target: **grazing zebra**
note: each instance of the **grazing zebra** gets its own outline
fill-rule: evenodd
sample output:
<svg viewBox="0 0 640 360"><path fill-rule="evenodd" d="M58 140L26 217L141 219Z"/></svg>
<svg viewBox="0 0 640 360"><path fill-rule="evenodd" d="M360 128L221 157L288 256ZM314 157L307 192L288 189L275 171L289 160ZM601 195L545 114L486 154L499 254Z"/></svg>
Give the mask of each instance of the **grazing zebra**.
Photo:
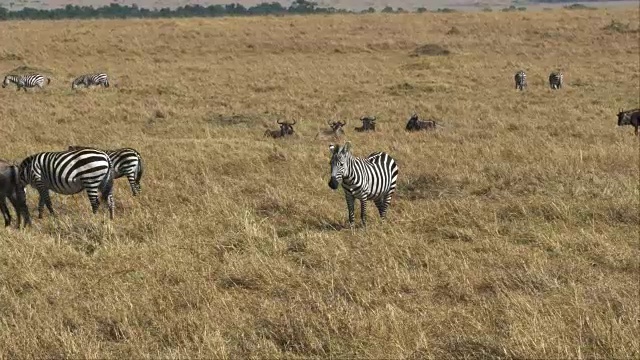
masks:
<svg viewBox="0 0 640 360"><path fill-rule="evenodd" d="M114 179L126 176L129 182L134 197L141 192L140 180L143 174L143 163L140 154L135 149L129 148L120 148L122 149L110 150L101 150L108 154L112 162L114 170ZM91 149L90 147L80 146L69 146L67 150Z"/></svg>
<svg viewBox="0 0 640 360"><path fill-rule="evenodd" d="M48 85L51 81L49 78L39 74L32 74L23 76L17 75L6 75L2 84L3 89L11 83L16 84L18 92L21 88L26 92L28 88L38 87L42 89L44 87L45 79Z"/></svg>
<svg viewBox="0 0 640 360"><path fill-rule="evenodd" d="M553 89L559 89L562 87L563 83L563 73L561 72L557 72L553 71L549 76L549 86Z"/></svg>
<svg viewBox="0 0 640 360"><path fill-rule="evenodd" d="M379 212L380 217L384 219L392 196L395 191L398 174L398 168L393 158L384 152L375 152L364 158L354 157L351 153L351 142L346 142L344 146L330 145L331 156L331 176L328 186L335 191L341 181L344 191L348 209L349 226L353 227L355 219L354 206L355 199L359 199L361 206L361 218L362 224L366 229L366 210L367 200L373 200Z"/></svg>
<svg viewBox="0 0 640 360"><path fill-rule="evenodd" d="M82 75L73 80L72 85L72 89L76 89L80 85L84 85L85 87L96 86L102 85L103 87L107 88L109 87L109 83L107 74L103 73L96 73L92 74L88 74Z"/></svg>
<svg viewBox="0 0 640 360"><path fill-rule="evenodd" d="M525 90L523 89L527 87L526 73L521 70L516 73L514 78L515 80L515 87L516 89Z"/></svg>
<svg viewBox="0 0 640 360"><path fill-rule="evenodd" d="M55 152L43 152L31 155L24 159L19 166L21 185L25 186L29 184L39 192L38 217L42 218L45 204L51 214L55 215L49 195L49 190L62 194L69 195L78 193L85 189L88 196L93 213L97 212L99 205L98 192L102 194L102 199L107 202L110 219L113 219L114 202L112 193L113 187L113 167L109 156L104 152L94 149L83 149L79 150Z"/></svg>

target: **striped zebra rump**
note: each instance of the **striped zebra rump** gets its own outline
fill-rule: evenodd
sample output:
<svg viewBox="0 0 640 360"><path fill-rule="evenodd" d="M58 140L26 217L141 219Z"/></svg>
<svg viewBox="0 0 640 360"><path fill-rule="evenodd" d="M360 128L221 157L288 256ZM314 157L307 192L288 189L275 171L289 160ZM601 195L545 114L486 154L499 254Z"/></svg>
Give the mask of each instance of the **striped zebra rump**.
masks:
<svg viewBox="0 0 640 360"><path fill-rule="evenodd" d="M525 90L523 89L527 87L526 73L521 70L516 73L514 77L515 83L515 88L521 90Z"/></svg>
<svg viewBox="0 0 640 360"><path fill-rule="evenodd" d="M549 85L551 89L559 89L562 87L563 83L563 73L561 72L552 72L549 76Z"/></svg>
<svg viewBox="0 0 640 360"><path fill-rule="evenodd" d="M45 80L47 85L51 83L51 79L40 74L31 74L22 76L18 75L6 75L3 81L2 86L4 88L12 83L17 86L17 90L24 89L25 93L27 88L31 88L36 87L43 88L45 84Z"/></svg>
<svg viewBox="0 0 640 360"><path fill-rule="evenodd" d="M67 195L76 194L85 190L89 198L93 212L96 213L99 205L99 192L102 199L108 203L110 218L113 218L113 199L112 195L113 177L113 164L107 153L94 149L81 149L72 151L50 152L43 152L32 155L24 159L19 166L21 183L25 185L29 184L39 192L40 197L38 209L40 219L45 205L51 214L56 214L53 210L49 196L49 190L59 194Z"/></svg>
<svg viewBox="0 0 640 360"><path fill-rule="evenodd" d="M110 87L107 74L103 73L93 73L91 74L85 74L78 77L72 81L72 89L76 89L78 86L83 85L86 87L103 85L102 86L106 88Z"/></svg>
<svg viewBox="0 0 640 360"><path fill-rule="evenodd" d="M109 150L101 150L108 154L113 164L114 170L114 179L123 177L127 177L130 184L131 190L134 196L138 195L141 191L141 185L140 183L143 172L143 163L140 155L134 148L119 148L121 149ZM87 149L91 149L90 147L78 146L69 146L68 150Z"/></svg>

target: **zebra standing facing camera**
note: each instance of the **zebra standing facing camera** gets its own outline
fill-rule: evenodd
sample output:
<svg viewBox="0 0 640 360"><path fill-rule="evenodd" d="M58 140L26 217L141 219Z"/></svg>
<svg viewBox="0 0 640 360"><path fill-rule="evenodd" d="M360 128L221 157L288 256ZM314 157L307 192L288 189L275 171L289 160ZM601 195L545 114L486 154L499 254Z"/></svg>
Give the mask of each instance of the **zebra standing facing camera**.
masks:
<svg viewBox="0 0 640 360"><path fill-rule="evenodd" d="M10 75L5 76L2 84L2 88L4 88L12 83L17 86L17 91L22 89L26 92L28 88L39 87L41 90L44 86L46 80L46 84L50 84L51 79L42 75L38 74L33 74L21 76L19 75Z"/></svg>
<svg viewBox="0 0 640 360"><path fill-rule="evenodd" d="M361 206L361 218L362 224L366 229L366 208L368 200L373 200L379 212L380 217L384 219L393 194L395 192L398 174L398 167L394 159L385 152L375 152L364 158L354 157L351 153L351 142L346 142L344 146L330 145L331 157L331 177L328 184L331 189L336 190L341 182L344 191L348 209L349 226L354 227L355 216L354 207L355 199L359 199Z"/></svg>
<svg viewBox="0 0 640 360"><path fill-rule="evenodd" d="M551 89L559 89L562 87L563 83L563 73L558 71L553 71L549 76L549 85Z"/></svg>
<svg viewBox="0 0 640 360"><path fill-rule="evenodd" d="M521 90L525 90L523 89L527 87L526 73L521 70L516 73L514 77L515 81L515 88Z"/></svg>
<svg viewBox="0 0 640 360"><path fill-rule="evenodd" d="M73 80L72 85L72 89L76 89L80 85L84 85L85 87L96 86L102 85L103 87L107 88L109 87L109 83L107 74L103 73L95 73L91 74L85 74L80 76Z"/></svg>
<svg viewBox="0 0 640 360"><path fill-rule="evenodd" d="M108 206L110 219L113 219L114 204L112 192L113 188L113 166L109 157L105 152L94 149L83 149L79 150L55 152L43 152L30 155L19 164L20 181L23 186L30 185L39 192L38 217L42 218L45 204L51 214L55 215L49 195L49 189L59 194L70 195L75 194L85 190L89 198L93 214L97 212L99 205L98 191L102 196L102 200L106 201Z"/></svg>

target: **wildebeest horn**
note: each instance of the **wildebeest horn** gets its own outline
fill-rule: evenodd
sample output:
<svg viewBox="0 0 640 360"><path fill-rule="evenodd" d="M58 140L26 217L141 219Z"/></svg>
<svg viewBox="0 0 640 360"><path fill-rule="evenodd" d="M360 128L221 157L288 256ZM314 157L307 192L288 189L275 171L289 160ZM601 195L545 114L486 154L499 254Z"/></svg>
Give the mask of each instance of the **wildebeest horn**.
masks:
<svg viewBox="0 0 640 360"><path fill-rule="evenodd" d="M292 126L296 124L296 120L294 118L294 122L290 124L288 124Z"/></svg>
<svg viewBox="0 0 640 360"><path fill-rule="evenodd" d="M332 123L330 119L328 120L327 121L327 125L332 126Z"/></svg>
<svg viewBox="0 0 640 360"><path fill-rule="evenodd" d="M280 122L280 120L277 120L277 124L282 124L284 123Z"/></svg>

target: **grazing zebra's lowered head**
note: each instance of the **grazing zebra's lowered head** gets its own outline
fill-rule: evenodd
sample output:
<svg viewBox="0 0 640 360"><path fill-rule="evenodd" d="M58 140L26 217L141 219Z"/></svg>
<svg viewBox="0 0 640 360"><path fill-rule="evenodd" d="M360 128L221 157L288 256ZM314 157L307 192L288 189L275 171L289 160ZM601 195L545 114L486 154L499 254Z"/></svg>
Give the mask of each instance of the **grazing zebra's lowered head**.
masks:
<svg viewBox="0 0 640 360"><path fill-rule="evenodd" d="M96 86L102 85L103 87L107 88L109 87L109 83L107 74L103 73L95 73L89 74L82 75L73 80L72 85L72 89L76 89L80 85L84 85L85 87Z"/></svg>
<svg viewBox="0 0 640 360"><path fill-rule="evenodd" d="M415 131L435 129L437 125L436 121L432 120L420 120L417 114L414 113L408 121L406 127L406 131Z"/></svg>
<svg viewBox="0 0 640 360"><path fill-rule="evenodd" d="M349 226L354 227L355 216L354 207L355 198L360 200L362 225L366 227L366 207L368 199L373 201L379 212L381 218L385 218L387 210L396 187L398 172L398 168L393 158L384 152L375 152L364 158L354 157L351 153L351 142L346 142L344 146L330 144L331 161L330 159L331 175L328 186L335 191L341 183L344 191L348 209Z"/></svg>
<svg viewBox="0 0 640 360"><path fill-rule="evenodd" d="M514 77L515 83L515 88L521 90L525 90L523 89L527 87L526 73L521 70L516 73Z"/></svg>
<svg viewBox="0 0 640 360"><path fill-rule="evenodd" d="M618 119L617 125L619 126L632 125L634 128L634 134L639 136L640 118L640 108L624 111L622 108L617 115Z"/></svg>
<svg viewBox="0 0 640 360"><path fill-rule="evenodd" d="M114 171L114 179L126 176L129 182L133 196L137 196L141 191L141 178L143 174L143 161L138 151L132 148L120 148L115 150L105 149L97 149L108 154L112 162ZM70 145L67 150L94 149L91 147Z"/></svg>
<svg viewBox="0 0 640 360"><path fill-rule="evenodd" d="M5 222L5 227L11 225L11 216L6 203L6 198L8 197L16 213L18 221L17 228L20 228L22 217L24 214L24 225L31 225L29 210L26 201L26 195L24 187L21 185L19 177L19 168L3 160L0 160L0 212L2 212Z"/></svg>
<svg viewBox="0 0 640 360"><path fill-rule="evenodd" d="M22 76L18 75L6 75L4 79L2 84L2 88L4 88L12 83L14 83L17 87L18 92L21 88L26 92L28 88L38 87L42 89L44 86L46 80L46 84L50 84L51 79L42 75L38 74L31 74Z"/></svg>
<svg viewBox="0 0 640 360"><path fill-rule="evenodd" d="M359 118L362 122L362 126L360 127L355 127L354 130L360 132L371 131L375 131L376 123L376 117L372 117L367 116Z"/></svg>
<svg viewBox="0 0 640 360"><path fill-rule="evenodd" d="M563 73L559 71L553 71L549 76L549 80L548 78L550 88L556 90L554 89L559 89L562 87L563 83Z"/></svg>
<svg viewBox="0 0 640 360"><path fill-rule="evenodd" d="M281 122L279 120L275 121L280 125L280 130L266 130L264 134L264 136L275 138L278 138L292 135L295 133L293 127L296 123L296 120L292 123L285 122Z"/></svg>
<svg viewBox="0 0 640 360"><path fill-rule="evenodd" d="M105 152L94 149L82 149L80 150L36 153L25 158L19 165L19 170L21 186L30 185L39 192L38 217L42 218L45 204L51 214L55 215L49 195L49 190L65 195L75 194L85 190L89 198L93 214L97 212L100 202L98 194L100 191L102 200L106 201L109 209L109 218L113 219L114 204L112 192L113 188L113 175L114 171L112 163L109 157Z"/></svg>

